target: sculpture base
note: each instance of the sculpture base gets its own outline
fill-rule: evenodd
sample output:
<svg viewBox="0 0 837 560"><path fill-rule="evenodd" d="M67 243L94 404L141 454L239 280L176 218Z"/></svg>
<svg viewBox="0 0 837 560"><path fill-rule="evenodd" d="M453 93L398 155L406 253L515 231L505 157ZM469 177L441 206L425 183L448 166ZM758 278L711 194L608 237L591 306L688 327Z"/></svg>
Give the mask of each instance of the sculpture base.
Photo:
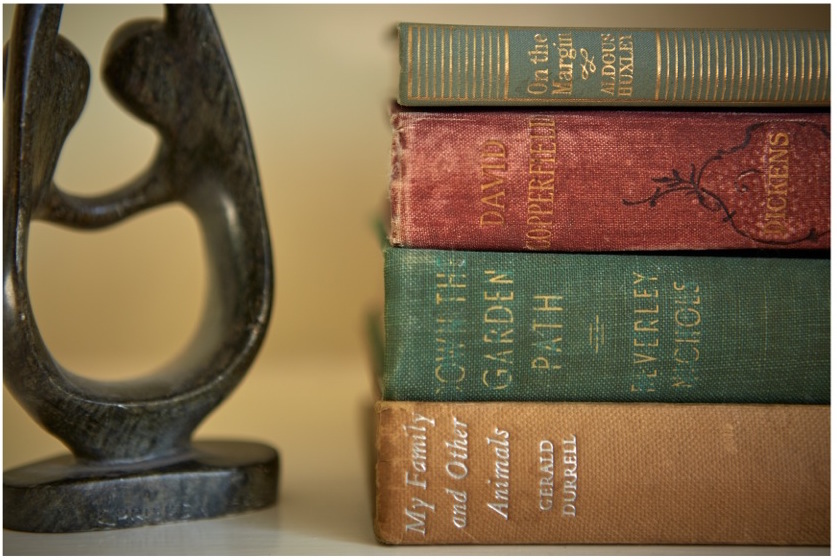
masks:
<svg viewBox="0 0 837 560"><path fill-rule="evenodd" d="M277 501L279 472L279 455L273 448L257 443L225 441L194 442L188 452L164 459L128 464L99 464L79 463L69 454L4 472L3 523L6 529L44 533L61 533L126 528L216 517L269 507Z"/></svg>

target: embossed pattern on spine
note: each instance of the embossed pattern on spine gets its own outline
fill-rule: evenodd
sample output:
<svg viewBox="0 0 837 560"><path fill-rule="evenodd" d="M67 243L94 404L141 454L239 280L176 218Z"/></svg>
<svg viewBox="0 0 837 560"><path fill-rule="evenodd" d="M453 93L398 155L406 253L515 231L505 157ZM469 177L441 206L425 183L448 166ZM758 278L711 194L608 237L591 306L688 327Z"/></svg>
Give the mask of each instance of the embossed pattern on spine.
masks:
<svg viewBox="0 0 837 560"><path fill-rule="evenodd" d="M422 111L394 107L391 115L393 134L391 191L393 244L421 248L533 251L591 251L727 249L829 249L830 245L830 118L829 113L765 113L586 110L564 111Z"/></svg>
<svg viewBox="0 0 837 560"><path fill-rule="evenodd" d="M827 106L830 102L830 30L740 29L585 29L579 28L476 26L404 23L399 26L401 73L399 101L405 105L597 105L605 104L654 105Z"/></svg>

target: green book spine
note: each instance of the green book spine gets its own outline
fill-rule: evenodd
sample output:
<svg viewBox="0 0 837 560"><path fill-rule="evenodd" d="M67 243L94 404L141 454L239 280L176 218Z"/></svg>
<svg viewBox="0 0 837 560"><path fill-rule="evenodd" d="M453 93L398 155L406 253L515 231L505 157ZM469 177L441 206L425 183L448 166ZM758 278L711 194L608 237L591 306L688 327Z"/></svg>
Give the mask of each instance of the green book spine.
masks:
<svg viewBox="0 0 837 560"><path fill-rule="evenodd" d="M449 251L389 247L384 249L386 354L381 395L387 400L490 401L615 401L783 403L830 403L830 259L613 254L519 253Z"/></svg>
<svg viewBox="0 0 837 560"><path fill-rule="evenodd" d="M830 30L618 29L476 26L404 23L399 25L400 86L399 103L410 106L447 105L632 105L824 106L830 104Z"/></svg>

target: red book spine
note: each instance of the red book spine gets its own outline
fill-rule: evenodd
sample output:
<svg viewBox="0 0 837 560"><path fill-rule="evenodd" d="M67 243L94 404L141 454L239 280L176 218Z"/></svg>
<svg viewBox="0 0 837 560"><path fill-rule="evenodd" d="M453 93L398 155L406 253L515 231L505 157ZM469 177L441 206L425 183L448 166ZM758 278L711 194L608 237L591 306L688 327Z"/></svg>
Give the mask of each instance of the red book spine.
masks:
<svg viewBox="0 0 837 560"><path fill-rule="evenodd" d="M423 248L488 250L589 251L725 249L826 249L830 247L830 113L785 113L668 111L562 110L529 111L523 110L420 111L396 107L392 112L393 140L391 194L391 241L395 245Z"/></svg>

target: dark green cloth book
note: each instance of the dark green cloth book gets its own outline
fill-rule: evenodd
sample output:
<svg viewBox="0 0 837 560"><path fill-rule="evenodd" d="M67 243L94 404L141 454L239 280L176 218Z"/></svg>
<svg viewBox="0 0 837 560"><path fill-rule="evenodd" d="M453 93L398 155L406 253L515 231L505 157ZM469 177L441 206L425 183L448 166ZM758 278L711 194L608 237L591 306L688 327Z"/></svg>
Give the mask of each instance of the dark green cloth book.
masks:
<svg viewBox="0 0 837 560"><path fill-rule="evenodd" d="M649 105L686 106L715 105L738 106L828 106L830 102L830 34L827 21L820 30L748 29L662 29L523 27L403 23L398 26L400 67L399 102L403 105L421 106L440 105Z"/></svg>
<svg viewBox="0 0 837 560"><path fill-rule="evenodd" d="M649 401L672 402L830 403L830 259L638 254L552 254L451 251L384 247L386 357L381 396L387 400L491 401Z"/></svg>

